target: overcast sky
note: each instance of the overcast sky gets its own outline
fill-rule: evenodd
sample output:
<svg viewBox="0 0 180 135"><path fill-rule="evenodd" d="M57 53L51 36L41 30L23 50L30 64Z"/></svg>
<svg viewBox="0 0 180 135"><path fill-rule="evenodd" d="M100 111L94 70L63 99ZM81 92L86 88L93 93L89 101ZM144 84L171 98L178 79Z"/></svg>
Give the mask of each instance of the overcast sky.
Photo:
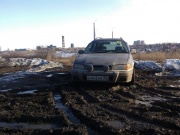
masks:
<svg viewBox="0 0 180 135"><path fill-rule="evenodd" d="M62 34L65 38L65 46L69 48L71 43L74 43L75 47L85 47L89 42L93 40L93 23L95 23L96 29L96 37L112 37L112 30L115 38L121 37L131 45L136 40L144 40L148 44L170 42L176 42L180 43L180 0L0 0L0 44L1 50L5 50L9 49L12 50L21 48L34 49L38 46L46 46L52 44L58 47L62 47Z"/></svg>

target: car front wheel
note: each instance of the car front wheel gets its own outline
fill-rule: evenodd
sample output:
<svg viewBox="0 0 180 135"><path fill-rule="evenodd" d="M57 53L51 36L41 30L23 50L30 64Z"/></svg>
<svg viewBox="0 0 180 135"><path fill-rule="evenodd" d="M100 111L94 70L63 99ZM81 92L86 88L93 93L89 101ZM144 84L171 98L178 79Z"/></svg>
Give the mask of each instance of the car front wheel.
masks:
<svg viewBox="0 0 180 135"><path fill-rule="evenodd" d="M135 69L133 69L133 73L131 81L128 83L131 85L135 85Z"/></svg>

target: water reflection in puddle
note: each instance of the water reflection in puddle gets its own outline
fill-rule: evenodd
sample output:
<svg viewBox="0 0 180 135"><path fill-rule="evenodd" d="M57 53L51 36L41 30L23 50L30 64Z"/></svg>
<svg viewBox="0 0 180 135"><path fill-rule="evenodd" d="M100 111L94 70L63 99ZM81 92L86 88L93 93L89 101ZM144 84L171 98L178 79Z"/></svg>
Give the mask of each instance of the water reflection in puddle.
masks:
<svg viewBox="0 0 180 135"><path fill-rule="evenodd" d="M15 129L13 128L20 129L45 129L58 128L58 125L54 124L50 124L44 123L40 124L26 123L14 123L0 122L0 128L5 128L3 127L8 128Z"/></svg>
<svg viewBox="0 0 180 135"><path fill-rule="evenodd" d="M138 97L138 99L130 101L138 105L139 104L145 105L149 107L150 107L152 106L151 102L152 103L156 101L165 101L167 100L162 97L158 97L156 96L152 97L148 95L143 95L145 96Z"/></svg>
<svg viewBox="0 0 180 135"><path fill-rule="evenodd" d="M60 73L57 74L63 75L68 73L62 73L64 72Z"/></svg>
<svg viewBox="0 0 180 135"><path fill-rule="evenodd" d="M57 95L54 95L54 99L56 103L56 108L58 108L62 110L72 123L76 125L80 125L81 124L79 119L72 113L70 109L62 104L61 100L61 96L59 94L55 94ZM87 128L88 134L98 135L98 133L92 129L88 127Z"/></svg>
<svg viewBox="0 0 180 135"><path fill-rule="evenodd" d="M73 124L77 125L81 123L80 122L79 119L76 118L70 110L69 108L63 105L60 99L61 99L61 96L57 94L55 96L54 94L54 99L56 103L56 108L60 108L65 114Z"/></svg>
<svg viewBox="0 0 180 135"><path fill-rule="evenodd" d="M151 107L152 106L150 101L146 101L134 100L135 105L136 104L140 104L145 105Z"/></svg>
<svg viewBox="0 0 180 135"><path fill-rule="evenodd" d="M50 74L45 77L51 78L49 77L53 77L53 74ZM60 73L56 73L59 75L64 75L68 73L62 73L64 72Z"/></svg>
<svg viewBox="0 0 180 135"><path fill-rule="evenodd" d="M176 89L180 88L180 85L169 85L169 88L178 88ZM178 82L177 81L177 83L178 83Z"/></svg>
<svg viewBox="0 0 180 135"><path fill-rule="evenodd" d="M107 121L105 122L111 126L115 127L116 128L123 128L124 126L123 122L122 122L118 120L113 120L115 121Z"/></svg>
<svg viewBox="0 0 180 135"><path fill-rule="evenodd" d="M0 92L7 92L13 90L11 89L8 89L4 90L0 90Z"/></svg>
<svg viewBox="0 0 180 135"><path fill-rule="evenodd" d="M154 97L147 95L143 95L145 96L141 96L142 100L149 101L165 101L167 99L162 98L164 97L158 96L152 96Z"/></svg>
<svg viewBox="0 0 180 135"><path fill-rule="evenodd" d="M49 77L47 78L54 76L51 74L50 74L45 77Z"/></svg>
<svg viewBox="0 0 180 135"><path fill-rule="evenodd" d="M27 90L29 91L18 92L17 94L32 94L38 90Z"/></svg>

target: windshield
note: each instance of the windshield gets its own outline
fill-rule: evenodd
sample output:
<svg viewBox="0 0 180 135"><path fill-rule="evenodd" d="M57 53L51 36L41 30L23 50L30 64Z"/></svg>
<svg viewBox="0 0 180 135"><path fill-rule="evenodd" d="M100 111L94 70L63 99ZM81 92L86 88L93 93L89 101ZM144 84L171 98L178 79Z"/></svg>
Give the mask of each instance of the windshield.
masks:
<svg viewBox="0 0 180 135"><path fill-rule="evenodd" d="M86 48L84 52L85 53L129 53L129 51L128 47L126 43L120 40L102 40L98 41L92 41Z"/></svg>

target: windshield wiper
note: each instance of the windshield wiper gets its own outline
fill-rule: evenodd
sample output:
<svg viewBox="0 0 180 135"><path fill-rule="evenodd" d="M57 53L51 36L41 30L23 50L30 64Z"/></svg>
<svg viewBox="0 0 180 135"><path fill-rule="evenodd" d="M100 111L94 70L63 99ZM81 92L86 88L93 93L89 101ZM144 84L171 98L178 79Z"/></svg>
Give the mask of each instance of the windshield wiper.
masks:
<svg viewBox="0 0 180 135"><path fill-rule="evenodd" d="M108 53L105 51L96 51L93 53Z"/></svg>
<svg viewBox="0 0 180 135"><path fill-rule="evenodd" d="M114 52L117 53L128 53L128 52L116 51Z"/></svg>

